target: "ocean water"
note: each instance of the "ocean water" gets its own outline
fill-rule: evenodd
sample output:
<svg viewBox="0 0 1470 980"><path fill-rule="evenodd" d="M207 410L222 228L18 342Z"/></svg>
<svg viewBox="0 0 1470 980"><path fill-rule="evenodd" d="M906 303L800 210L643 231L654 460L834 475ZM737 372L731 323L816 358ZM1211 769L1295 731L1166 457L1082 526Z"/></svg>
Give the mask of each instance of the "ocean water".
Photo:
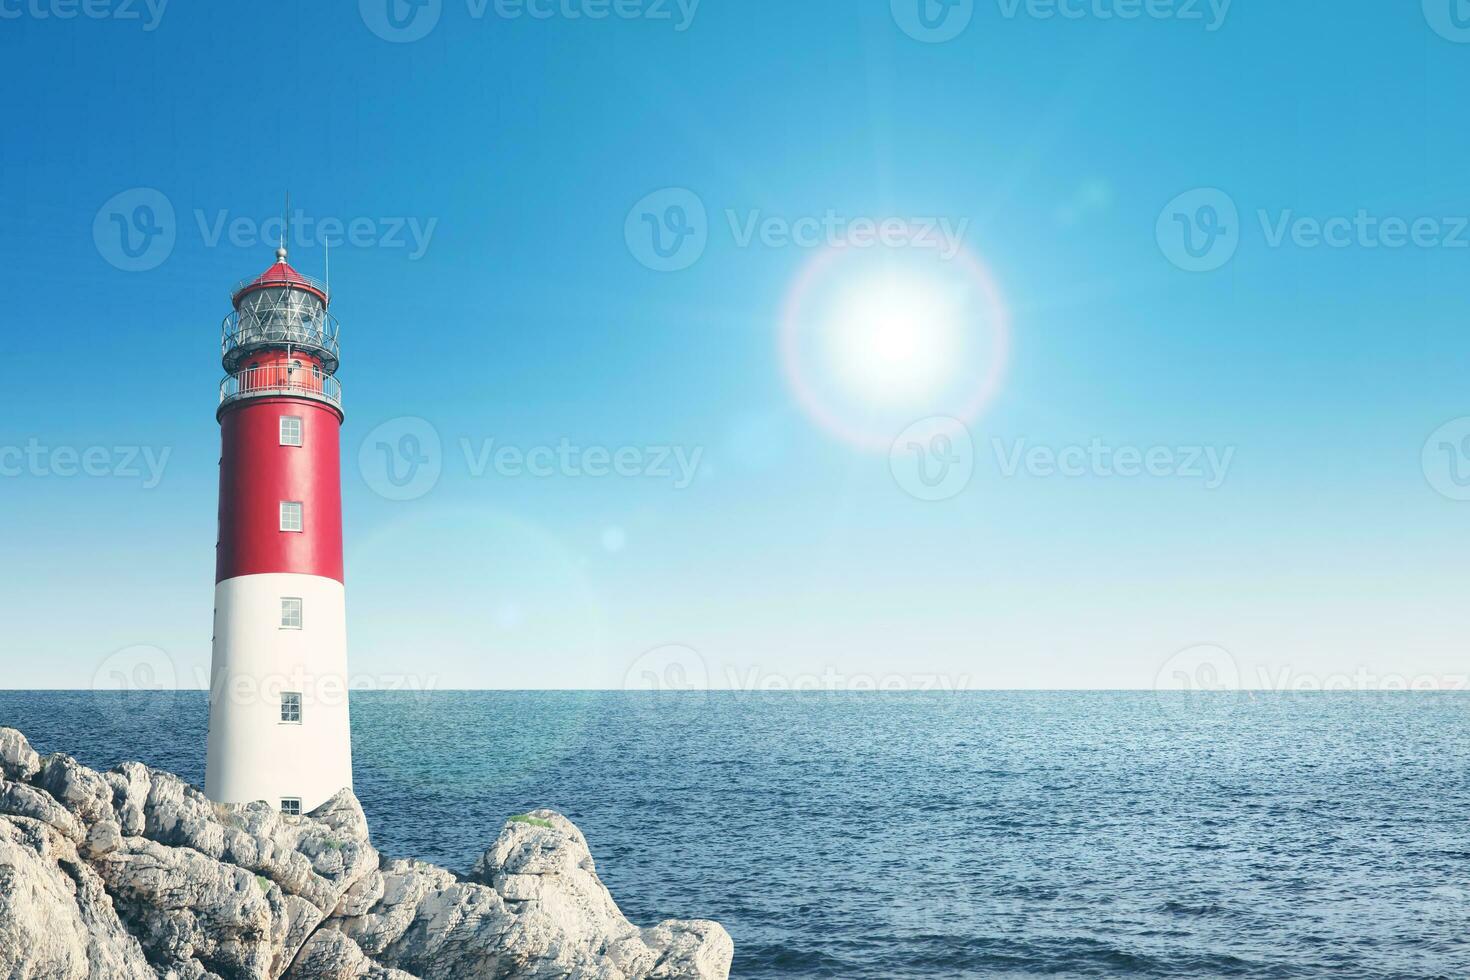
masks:
<svg viewBox="0 0 1470 980"><path fill-rule="evenodd" d="M542 805L560 809L584 829L603 878L627 915L644 925L667 917L710 917L725 923L736 941L735 977L935 978L1014 977L1470 977L1470 697L1457 694L1162 695L1125 693L806 694L379 692L353 696L356 785L379 849L466 870L509 815ZM22 728L40 751L63 750L98 768L136 757L201 783L207 702L199 693L110 694L0 691L0 723Z"/></svg>

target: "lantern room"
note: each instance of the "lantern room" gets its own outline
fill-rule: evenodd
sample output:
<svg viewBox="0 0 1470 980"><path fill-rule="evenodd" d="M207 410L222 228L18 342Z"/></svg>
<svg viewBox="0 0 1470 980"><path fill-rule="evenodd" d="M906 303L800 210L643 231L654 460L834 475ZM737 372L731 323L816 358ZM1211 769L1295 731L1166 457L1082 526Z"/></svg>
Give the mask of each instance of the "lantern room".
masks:
<svg viewBox="0 0 1470 980"><path fill-rule="evenodd" d="M221 409L244 398L272 395L305 397L325 401L340 410L340 384L333 375L339 366L338 321L328 310L330 299L326 286L297 272L286 260L287 252L283 246L276 251L276 262L261 275L238 285L232 294L233 311L225 318L222 328L222 363L227 375L221 385Z"/></svg>

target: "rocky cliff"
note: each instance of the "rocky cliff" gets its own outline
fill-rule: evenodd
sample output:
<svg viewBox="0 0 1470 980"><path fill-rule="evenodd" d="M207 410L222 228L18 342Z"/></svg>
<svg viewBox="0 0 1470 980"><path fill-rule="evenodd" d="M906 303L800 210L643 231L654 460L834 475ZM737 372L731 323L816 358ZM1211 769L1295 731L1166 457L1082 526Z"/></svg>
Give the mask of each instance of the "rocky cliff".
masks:
<svg viewBox="0 0 1470 980"><path fill-rule="evenodd" d="M415 861L383 857L371 846L362 809L346 789L306 817L284 817L265 804L217 805L174 775L131 762L100 774L59 753L40 758L17 730L0 728L0 976L18 980L186 980L247 978L413 980L468 980L472 978L583 978L601 980L727 978L733 951L730 935L715 922L672 920L644 929L628 923L599 879L584 836L569 820L547 809L511 819L467 876Z"/></svg>

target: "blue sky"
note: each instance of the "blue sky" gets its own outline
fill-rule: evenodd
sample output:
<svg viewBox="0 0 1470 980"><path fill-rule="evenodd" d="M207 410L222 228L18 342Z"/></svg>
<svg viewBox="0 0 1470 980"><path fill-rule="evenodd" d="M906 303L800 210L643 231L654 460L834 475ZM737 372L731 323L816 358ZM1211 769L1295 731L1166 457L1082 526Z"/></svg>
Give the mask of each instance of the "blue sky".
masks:
<svg viewBox="0 0 1470 980"><path fill-rule="evenodd" d="M0 50L25 93L9 103L0 154L0 257L8 354L0 364L4 686L85 687L117 675L198 687L208 670L217 454L218 327L233 283L268 266L285 191L300 211L290 258L306 274L324 274L321 219L337 219L330 278L343 328L344 465L351 658L361 684L457 687L792 686L1152 687L1183 671L1245 686L1464 682L1463 548L1470 400L1465 374L1470 142L1461 105L1470 75L1470 12L1445 4L1179 3L1029 3L989 0L927 11L882 2L522 4L351 5L97 4L72 19L60 0L0 3ZM957 230L964 258L940 258L918 238L860 249L851 240L888 219ZM594 476L563 459L594 447L635 475ZM800 335L801 398L781 346L787 316ZM1097 459L1153 452L1154 472L1125 475ZM416 483L395 488L383 467L421 460ZM548 476L514 462L537 447ZM961 296L934 329L936 296ZM884 320L895 302L930 319ZM96 447L89 477L67 458ZM976 412L966 402L995 378Z"/></svg>

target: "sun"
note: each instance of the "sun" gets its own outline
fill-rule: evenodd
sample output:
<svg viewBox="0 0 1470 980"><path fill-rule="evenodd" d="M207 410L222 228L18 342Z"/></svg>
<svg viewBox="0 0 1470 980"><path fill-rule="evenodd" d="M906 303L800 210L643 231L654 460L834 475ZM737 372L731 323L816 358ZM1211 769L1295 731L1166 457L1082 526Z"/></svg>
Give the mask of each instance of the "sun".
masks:
<svg viewBox="0 0 1470 980"><path fill-rule="evenodd" d="M834 305L823 328L823 340L829 369L850 395L885 405L896 405L917 401L943 390L953 378L962 338L957 303L944 282L890 272L876 278L860 280L849 285Z"/></svg>
<svg viewBox="0 0 1470 980"><path fill-rule="evenodd" d="M859 449L888 452L895 438L918 419L944 417L968 424L982 413L1000 388L1009 357L1010 327L1006 305L986 264L966 247L949 256L934 249L869 249L833 246L814 255L797 273L783 301L778 334L781 366L796 403L824 430Z"/></svg>

